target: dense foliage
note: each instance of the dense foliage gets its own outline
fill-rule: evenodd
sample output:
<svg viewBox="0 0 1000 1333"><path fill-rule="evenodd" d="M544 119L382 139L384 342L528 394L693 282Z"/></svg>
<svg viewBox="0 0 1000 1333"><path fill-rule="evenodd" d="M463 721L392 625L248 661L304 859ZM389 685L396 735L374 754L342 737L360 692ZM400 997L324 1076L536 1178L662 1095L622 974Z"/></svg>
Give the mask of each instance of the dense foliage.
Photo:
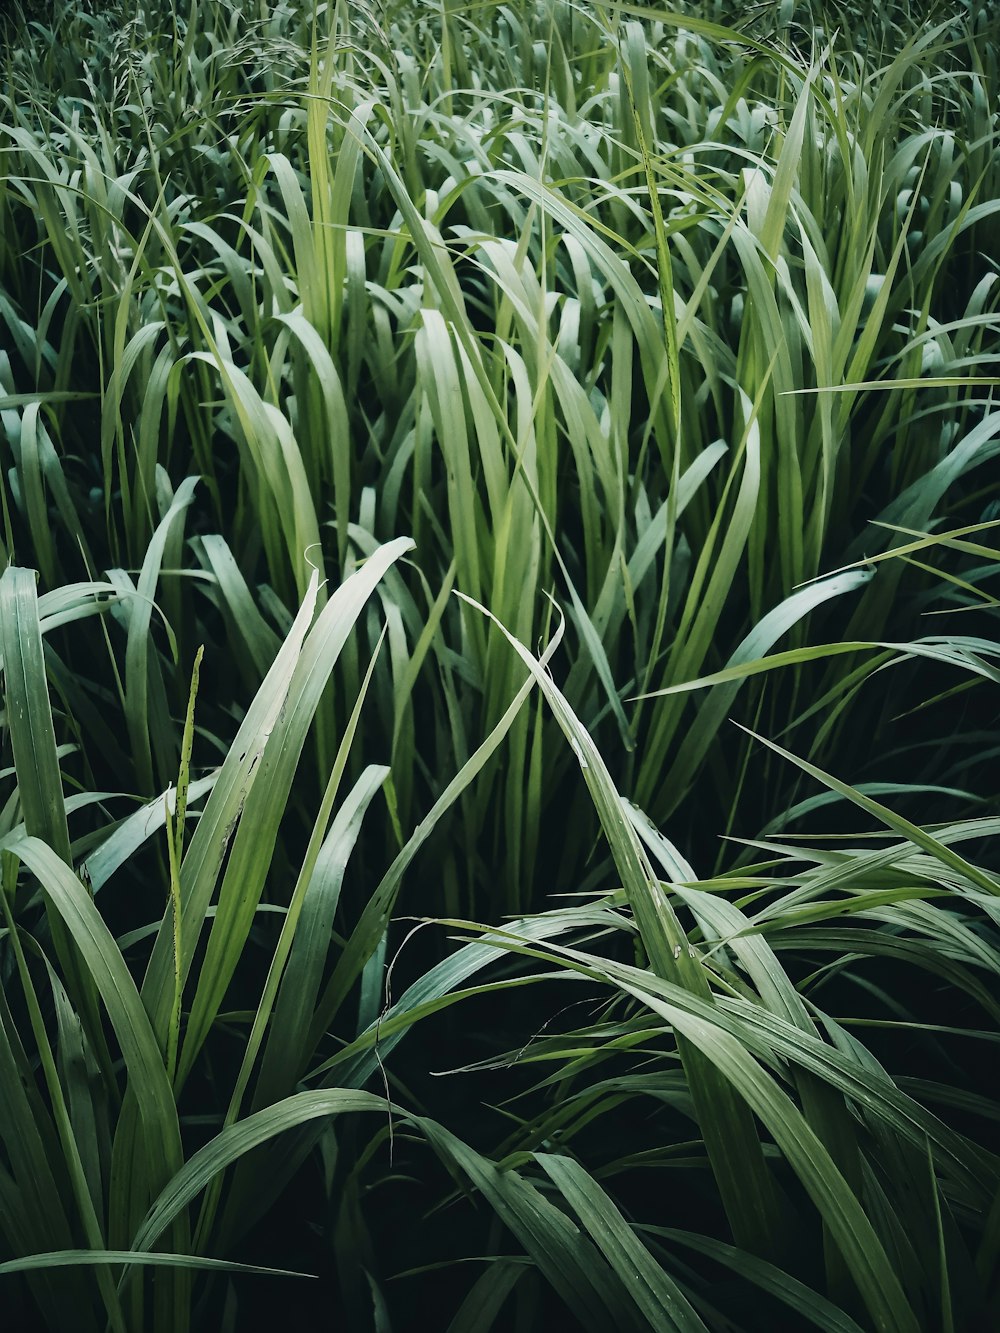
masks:
<svg viewBox="0 0 1000 1333"><path fill-rule="evenodd" d="M0 1280L12 1329L239 1330L291 1315L357 1330L772 1330L990 1330L1000 1321L1000 1160L989 1069L1000 1031L998 612L1000 277L1000 38L990 5L638 4L550 0L85 4L56 0L8 28L0 119L0 901Z"/></svg>

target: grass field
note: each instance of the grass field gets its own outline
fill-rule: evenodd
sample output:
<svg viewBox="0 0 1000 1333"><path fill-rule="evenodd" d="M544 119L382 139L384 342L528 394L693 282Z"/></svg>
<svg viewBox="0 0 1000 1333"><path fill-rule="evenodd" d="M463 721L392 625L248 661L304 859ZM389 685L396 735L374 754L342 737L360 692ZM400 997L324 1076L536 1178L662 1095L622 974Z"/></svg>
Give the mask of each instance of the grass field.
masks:
<svg viewBox="0 0 1000 1333"><path fill-rule="evenodd" d="M1000 1112L993 1073L1000 1033L1000 579L1000 25L990 3L614 3L610 0L386 0L358 3L61 0L7 20L0 126L0 1293L11 1330L234 1333L282 1320L361 1333L546 1331L986 1333L1000 1325Z"/></svg>

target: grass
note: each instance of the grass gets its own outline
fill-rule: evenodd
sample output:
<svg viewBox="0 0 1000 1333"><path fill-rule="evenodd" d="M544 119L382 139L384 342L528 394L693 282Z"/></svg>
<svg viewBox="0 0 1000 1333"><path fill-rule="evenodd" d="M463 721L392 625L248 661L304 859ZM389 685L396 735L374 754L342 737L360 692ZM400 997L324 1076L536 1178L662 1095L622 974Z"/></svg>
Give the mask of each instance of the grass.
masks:
<svg viewBox="0 0 1000 1333"><path fill-rule="evenodd" d="M87 6L60 1L12 20L0 117L0 745L0 1276L14 1328L185 1331L336 1312L351 1329L408 1329L420 1308L442 1329L889 1330L987 1330L999 1315L1000 1171L988 1058L998 1036L997 615L998 51L988 8L784 4L436 3Z"/></svg>

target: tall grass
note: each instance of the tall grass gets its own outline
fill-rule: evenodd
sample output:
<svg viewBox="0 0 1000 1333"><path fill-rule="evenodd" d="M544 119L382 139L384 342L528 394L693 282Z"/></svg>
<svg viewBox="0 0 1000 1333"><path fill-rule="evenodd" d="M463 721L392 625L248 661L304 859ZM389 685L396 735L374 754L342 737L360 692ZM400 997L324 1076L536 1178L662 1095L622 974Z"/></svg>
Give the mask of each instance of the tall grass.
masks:
<svg viewBox="0 0 1000 1333"><path fill-rule="evenodd" d="M161 4L95 11L61 2L12 31L0 125L0 646L4 664L0 1057L0 1267L18 1328L235 1329L263 1310L338 1308L350 1328L409 1328L421 1303L443 1330L582 1328L986 1329L997 1314L1000 1170L981 1051L997 1041L996 688L998 212L997 38L986 9L892 6L564 4Z"/></svg>

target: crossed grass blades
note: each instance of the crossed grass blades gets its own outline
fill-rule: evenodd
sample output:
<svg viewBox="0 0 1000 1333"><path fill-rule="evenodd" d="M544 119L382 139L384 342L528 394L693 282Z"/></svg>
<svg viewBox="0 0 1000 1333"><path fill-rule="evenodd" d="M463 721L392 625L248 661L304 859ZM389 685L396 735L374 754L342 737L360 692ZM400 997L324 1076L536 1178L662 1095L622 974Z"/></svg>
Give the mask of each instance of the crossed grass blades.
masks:
<svg viewBox="0 0 1000 1333"><path fill-rule="evenodd" d="M989 1072L998 1035L997 678L998 68L990 6L688 5L489 3L75 5L59 2L8 27L0 144L0 645L4 677L0 822L0 1278L13 1329L234 1330L281 1312L362 1329L926 1330L988 1329L997 1322L1000 1180Z"/></svg>

